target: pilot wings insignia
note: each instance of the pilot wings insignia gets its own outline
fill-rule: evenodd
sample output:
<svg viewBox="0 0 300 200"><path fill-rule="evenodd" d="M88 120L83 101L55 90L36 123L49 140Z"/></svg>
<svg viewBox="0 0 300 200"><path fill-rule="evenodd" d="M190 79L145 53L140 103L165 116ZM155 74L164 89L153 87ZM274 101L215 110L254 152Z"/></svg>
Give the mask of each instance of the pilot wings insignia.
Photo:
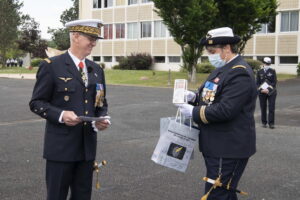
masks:
<svg viewBox="0 0 300 200"><path fill-rule="evenodd" d="M62 77L57 77L60 79L64 81L65 82L70 81L68 80L72 80L72 78Z"/></svg>

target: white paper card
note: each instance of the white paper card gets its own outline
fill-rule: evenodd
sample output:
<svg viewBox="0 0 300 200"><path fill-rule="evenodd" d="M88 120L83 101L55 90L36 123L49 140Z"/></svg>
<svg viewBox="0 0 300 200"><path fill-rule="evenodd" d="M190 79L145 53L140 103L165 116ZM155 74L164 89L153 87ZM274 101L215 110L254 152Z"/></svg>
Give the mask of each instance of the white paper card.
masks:
<svg viewBox="0 0 300 200"><path fill-rule="evenodd" d="M186 100L185 92L187 89L187 80L183 79L176 79L174 83L173 101L173 104L178 104L187 103L187 98Z"/></svg>
<svg viewBox="0 0 300 200"><path fill-rule="evenodd" d="M106 120L106 119L110 120L110 116L106 116L94 117L83 116L79 116L79 118L83 121L91 122L94 121L99 121Z"/></svg>

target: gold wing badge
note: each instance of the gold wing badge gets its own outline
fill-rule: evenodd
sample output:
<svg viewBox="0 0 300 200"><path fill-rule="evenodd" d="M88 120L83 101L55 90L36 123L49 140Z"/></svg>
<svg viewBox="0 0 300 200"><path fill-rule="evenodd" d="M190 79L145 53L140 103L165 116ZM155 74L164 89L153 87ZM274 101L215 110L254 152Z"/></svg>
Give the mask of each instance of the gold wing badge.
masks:
<svg viewBox="0 0 300 200"><path fill-rule="evenodd" d="M64 81L65 83L71 80L72 80L72 78L62 77L57 77L60 79Z"/></svg>

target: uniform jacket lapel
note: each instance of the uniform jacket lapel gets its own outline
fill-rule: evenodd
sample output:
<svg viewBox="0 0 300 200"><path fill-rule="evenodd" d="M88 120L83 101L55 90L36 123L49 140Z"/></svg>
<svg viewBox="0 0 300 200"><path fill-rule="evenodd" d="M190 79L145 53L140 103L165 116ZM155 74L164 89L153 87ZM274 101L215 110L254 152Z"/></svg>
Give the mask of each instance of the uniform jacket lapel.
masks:
<svg viewBox="0 0 300 200"><path fill-rule="evenodd" d="M81 75L72 59L68 53L66 51L65 56L65 62L67 66L67 70L74 75L75 78L83 85L84 85L84 83L82 79Z"/></svg>

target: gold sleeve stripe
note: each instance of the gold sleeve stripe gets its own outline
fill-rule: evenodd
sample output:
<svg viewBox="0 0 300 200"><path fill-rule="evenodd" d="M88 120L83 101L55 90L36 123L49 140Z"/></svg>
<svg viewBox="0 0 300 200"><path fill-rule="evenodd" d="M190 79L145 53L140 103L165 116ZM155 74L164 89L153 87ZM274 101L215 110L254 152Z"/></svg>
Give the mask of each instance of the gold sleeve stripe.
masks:
<svg viewBox="0 0 300 200"><path fill-rule="evenodd" d="M200 111L200 117L201 121L205 124L208 124L209 123L206 118L205 113L206 106L201 106Z"/></svg>
<svg viewBox="0 0 300 200"><path fill-rule="evenodd" d="M232 69L239 68L247 69L245 68L247 67L240 65L236 65L238 66L233 66Z"/></svg>

